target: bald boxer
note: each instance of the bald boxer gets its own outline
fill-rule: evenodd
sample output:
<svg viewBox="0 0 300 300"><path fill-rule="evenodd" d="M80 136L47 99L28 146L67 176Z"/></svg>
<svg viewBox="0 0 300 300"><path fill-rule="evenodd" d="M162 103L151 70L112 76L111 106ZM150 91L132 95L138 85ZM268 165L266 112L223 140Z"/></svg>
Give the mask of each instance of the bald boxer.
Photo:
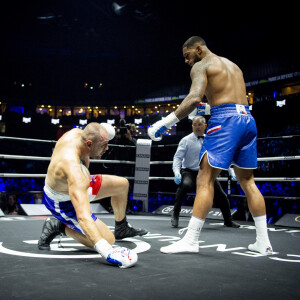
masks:
<svg viewBox="0 0 300 300"><path fill-rule="evenodd" d="M147 231L140 229L135 229L128 224L125 214L129 184L127 179L111 175L90 175L88 170L90 158L99 159L108 149L108 142L115 136L115 129L107 123L101 124L93 122L88 124L84 130L78 129L73 129L63 135L58 141L54 149L48 169L44 189L43 202L55 219L48 218L44 224L38 246L39 250L49 250L51 241L59 234L64 234L76 240L86 246L95 249L109 263L124 268L132 266L137 262L137 254L123 247L112 248L115 240L138 235L145 235ZM115 217L115 230L114 235L104 223L91 213L90 202L100 199L110 197Z"/></svg>
<svg viewBox="0 0 300 300"><path fill-rule="evenodd" d="M249 208L254 220L256 229L256 241L248 246L249 250L257 252L263 255L270 255L274 253L268 237L265 202L254 181L253 169L257 168L257 158L256 141L257 133L256 124L249 110L243 73L238 66L226 58L218 56L209 50L205 42L201 37L193 36L184 43L182 48L184 60L191 68L191 85L189 93L176 110L165 118L155 123L147 132L152 140L160 140L163 133L189 114L197 107L205 94L211 109L211 114L199 159L200 167L197 179L197 191L193 209L193 214L189 223L187 232L183 238L175 243L160 249L164 253L199 252L198 240L206 217L212 206L214 191L214 183L221 170L226 170L233 164L236 176L247 198Z"/></svg>

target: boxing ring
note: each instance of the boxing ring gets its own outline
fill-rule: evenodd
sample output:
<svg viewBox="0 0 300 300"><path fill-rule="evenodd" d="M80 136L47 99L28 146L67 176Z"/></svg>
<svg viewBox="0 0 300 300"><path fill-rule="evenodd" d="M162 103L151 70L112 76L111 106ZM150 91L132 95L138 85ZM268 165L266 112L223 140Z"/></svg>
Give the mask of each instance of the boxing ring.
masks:
<svg viewBox="0 0 300 300"><path fill-rule="evenodd" d="M147 210L148 205L143 205L143 211L126 217L133 226L145 228L150 232L142 237L128 238L115 243L138 252L139 262L132 268L124 270L100 263L98 254L67 237L55 239L51 246L51 251L41 251L36 247L46 215L36 215L16 216L6 215L0 216L0 258L1 264L0 299L56 299L185 299L280 299L284 298L299 299L300 293L298 286L300 259L300 228L268 224L269 235L275 254L267 257L247 250L247 245L255 240L255 228L253 222L239 221L241 227L237 229L223 226L222 220L208 218L201 233L199 244L200 252L196 254L183 254L167 255L160 253L159 248L181 238L177 230L188 226L189 218L181 218L179 228L171 228L169 215L156 214ZM51 157L0 154L1 160L19 160L47 162ZM257 182L271 181L278 182L300 182L300 177L256 177ZM0 173L1 178L45 178L46 174ZM299 160L300 156L280 156L258 158L258 162L271 161L286 161ZM136 161L110 160L91 160L91 164L122 164L135 166ZM237 181L230 177L217 178L226 185L228 196L239 198L244 196L231 194L232 186ZM113 230L114 226L114 216L108 212L95 214ZM13 140L43 143L53 146L56 141L52 141L6 137L0 137L0 140ZM165 166L171 168L172 161L149 161L150 166ZM174 177L149 176L149 182L161 181L168 182ZM299 197L281 197L285 200L299 200ZM131 182L135 182L135 177L125 176ZM33 194L41 191L28 191ZM162 146L152 144L153 148ZM112 147L119 147L116 145L108 145Z"/></svg>

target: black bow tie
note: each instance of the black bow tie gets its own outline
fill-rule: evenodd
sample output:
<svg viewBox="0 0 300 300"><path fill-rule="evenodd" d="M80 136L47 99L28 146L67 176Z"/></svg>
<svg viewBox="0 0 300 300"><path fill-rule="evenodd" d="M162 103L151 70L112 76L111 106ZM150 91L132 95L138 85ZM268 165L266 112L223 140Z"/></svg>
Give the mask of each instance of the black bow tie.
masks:
<svg viewBox="0 0 300 300"><path fill-rule="evenodd" d="M203 139L205 137L201 136L197 136L198 139L202 138Z"/></svg>

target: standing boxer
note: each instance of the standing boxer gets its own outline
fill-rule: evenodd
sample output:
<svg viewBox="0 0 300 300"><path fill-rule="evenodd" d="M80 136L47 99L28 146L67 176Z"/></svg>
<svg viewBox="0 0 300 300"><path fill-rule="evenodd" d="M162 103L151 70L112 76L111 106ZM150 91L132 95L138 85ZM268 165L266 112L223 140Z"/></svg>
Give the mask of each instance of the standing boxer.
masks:
<svg viewBox="0 0 300 300"><path fill-rule="evenodd" d="M256 123L249 110L246 94L245 84L242 72L238 66L232 62L211 52L203 39L197 36L193 36L184 43L182 48L184 60L191 68L191 87L189 93L176 110L165 118L155 123L147 132L152 140L160 140L163 133L169 128L193 111L201 101L205 94L211 108L211 116L200 154L200 167L197 179L197 192L193 208L193 212L186 235L176 243L161 248L161 252L166 253L199 252L198 239L206 217L212 206L214 191L214 182L222 169L226 170L233 164L236 176L247 198L249 208L254 219L256 230L256 242L248 246L249 250L258 252L264 255L269 255L273 253L267 230L266 213L264 198L256 186L254 179L253 171L257 166L257 157L256 140L257 134Z"/></svg>

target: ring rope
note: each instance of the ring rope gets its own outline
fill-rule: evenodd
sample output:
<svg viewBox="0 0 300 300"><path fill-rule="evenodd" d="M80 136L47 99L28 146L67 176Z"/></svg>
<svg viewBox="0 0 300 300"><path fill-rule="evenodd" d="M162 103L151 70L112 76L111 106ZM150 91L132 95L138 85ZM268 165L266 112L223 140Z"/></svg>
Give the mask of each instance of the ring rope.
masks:
<svg viewBox="0 0 300 300"><path fill-rule="evenodd" d="M300 197L296 197L282 196L264 196L264 198L269 199L273 199L290 200L300 200ZM231 194L227 196L229 196L235 198L246 198L246 196L244 195L237 195ZM163 192L164 195L176 195L176 192ZM159 195L163 193L161 192L154 192L150 191L149 194L155 194ZM187 196L194 196L197 194L195 193L187 193Z"/></svg>
<svg viewBox="0 0 300 300"><path fill-rule="evenodd" d="M22 138L12 137L0 136L0 141L1 139L6 140L13 140L22 141L27 142L25 141L36 142L52 143L56 143L58 141L54 140L46 140L38 139ZM129 145L124 145L112 144L108 144L109 147L129 147L134 148L137 146Z"/></svg>
<svg viewBox="0 0 300 300"><path fill-rule="evenodd" d="M264 157L257 158L257 161L272 161L289 160L299 160L300 158L300 156L283 156L283 157L278 156L276 157ZM151 164L149 165L164 164L171 164L174 162L172 161L153 161L149 163Z"/></svg>
<svg viewBox="0 0 300 300"><path fill-rule="evenodd" d="M8 159L25 160L36 160L49 161L50 159L50 157L31 156L16 155L12 155L0 154L0 159Z"/></svg>
<svg viewBox="0 0 300 300"><path fill-rule="evenodd" d="M0 173L0 177L11 178L42 178L46 177L46 174L31 174L11 173ZM300 177L264 177L266 178L260 177L254 178L255 181L281 181L285 182L290 181L300 181ZM174 177L149 177L149 180L174 180ZM224 177L221 177L216 180L220 181L228 181L228 178ZM133 180L136 179L133 177L126 177L125 175L125 178ZM236 181L238 180L232 179L230 180L232 181Z"/></svg>
<svg viewBox="0 0 300 300"><path fill-rule="evenodd" d="M261 140L274 139L284 139L291 138L300 137L300 135L288 135L290 136L285 136L269 137L265 137L257 138L257 140Z"/></svg>
<svg viewBox="0 0 300 300"><path fill-rule="evenodd" d="M39 160L48 161L50 160L50 157L28 156L14 155L10 155L0 154L0 158L5 159ZM255 178L256 181L299 181L299 177L275 177L271 178L267 177L265 178ZM275 157L257 158L258 161L269 161L290 160L296 160L300 159L300 156L287 156L285 157ZM6 173L0 173L0 177L45 177L45 174L28 174ZM135 162L131 161L115 160L111 160L91 159L91 162L100 163L116 163L131 164L135 164ZM173 180L173 177L149 177L149 180ZM172 161L152 161L149 165L162 164L172 164ZM220 181L226 181L229 179L223 178L219 178ZM235 181L233 178L231 181Z"/></svg>
<svg viewBox="0 0 300 300"><path fill-rule="evenodd" d="M0 139L13 140L36 142L57 143L56 142L58 141L54 140L48 140L36 139L24 138L14 137L0 136ZM291 138L300 137L300 135L289 135L287 136L266 137L258 137L257 140L277 139L284 139ZM151 145L154 147L165 147L174 146L178 146L178 144L169 144L167 145ZM112 144L109 146L120 146L131 147L135 147L137 146L126 145L122 145Z"/></svg>
<svg viewBox="0 0 300 300"><path fill-rule="evenodd" d="M257 177L253 179L256 181L300 181L300 177ZM174 177L149 177L149 180L174 180ZM228 178L226 177L221 177L216 179L219 181L228 181ZM237 181L239 180L234 179L231 179L231 181Z"/></svg>
<svg viewBox="0 0 300 300"><path fill-rule="evenodd" d="M12 159L33 160L50 160L50 157L30 156L14 155L0 154L0 159ZM281 157L280 156L276 157L271 157L257 158L257 161L271 161L290 160L299 160L300 156L285 156ZM116 160L108 160L94 159L89 160L92 162L99 163L121 163L130 164L134 164L136 163L132 161ZM149 163L151 164L149 165L164 164L171 164L174 162L172 161L153 161Z"/></svg>
<svg viewBox="0 0 300 300"><path fill-rule="evenodd" d="M280 196L264 196L264 198L269 199L275 199L290 200L300 200L300 197L296 197ZM237 198L246 198L246 196L244 195L230 195L230 197Z"/></svg>
<svg viewBox="0 0 300 300"><path fill-rule="evenodd" d="M8 159L27 160L37 160L48 161L52 158L50 157L31 156L13 155L0 154L0 159ZM136 163L132 161L116 160L107 160L95 159L91 159L90 162L101 163L119 163L130 164L134 164Z"/></svg>
<svg viewBox="0 0 300 300"><path fill-rule="evenodd" d="M25 141L36 142L54 143L58 142L55 140L46 140L38 139L22 138L14 137L0 136L0 139L11 140Z"/></svg>
<svg viewBox="0 0 300 300"><path fill-rule="evenodd" d="M300 197L278 196L280 195L276 196L264 196L265 199L287 200L291 200L292 201L296 200L300 200ZM27 194L40 194L44 192L42 191L25 191L27 192L21 191L16 191L13 193L18 195ZM244 195L238 195L230 194L229 197L234 198L246 198L246 196ZM175 192L163 192L164 195L174 195L177 193ZM162 193L160 192L153 192L149 191L149 194L156 194L160 195ZM187 193L187 196L196 196L196 194L194 193ZM0 194L8 194L12 192L10 192L2 191Z"/></svg>

